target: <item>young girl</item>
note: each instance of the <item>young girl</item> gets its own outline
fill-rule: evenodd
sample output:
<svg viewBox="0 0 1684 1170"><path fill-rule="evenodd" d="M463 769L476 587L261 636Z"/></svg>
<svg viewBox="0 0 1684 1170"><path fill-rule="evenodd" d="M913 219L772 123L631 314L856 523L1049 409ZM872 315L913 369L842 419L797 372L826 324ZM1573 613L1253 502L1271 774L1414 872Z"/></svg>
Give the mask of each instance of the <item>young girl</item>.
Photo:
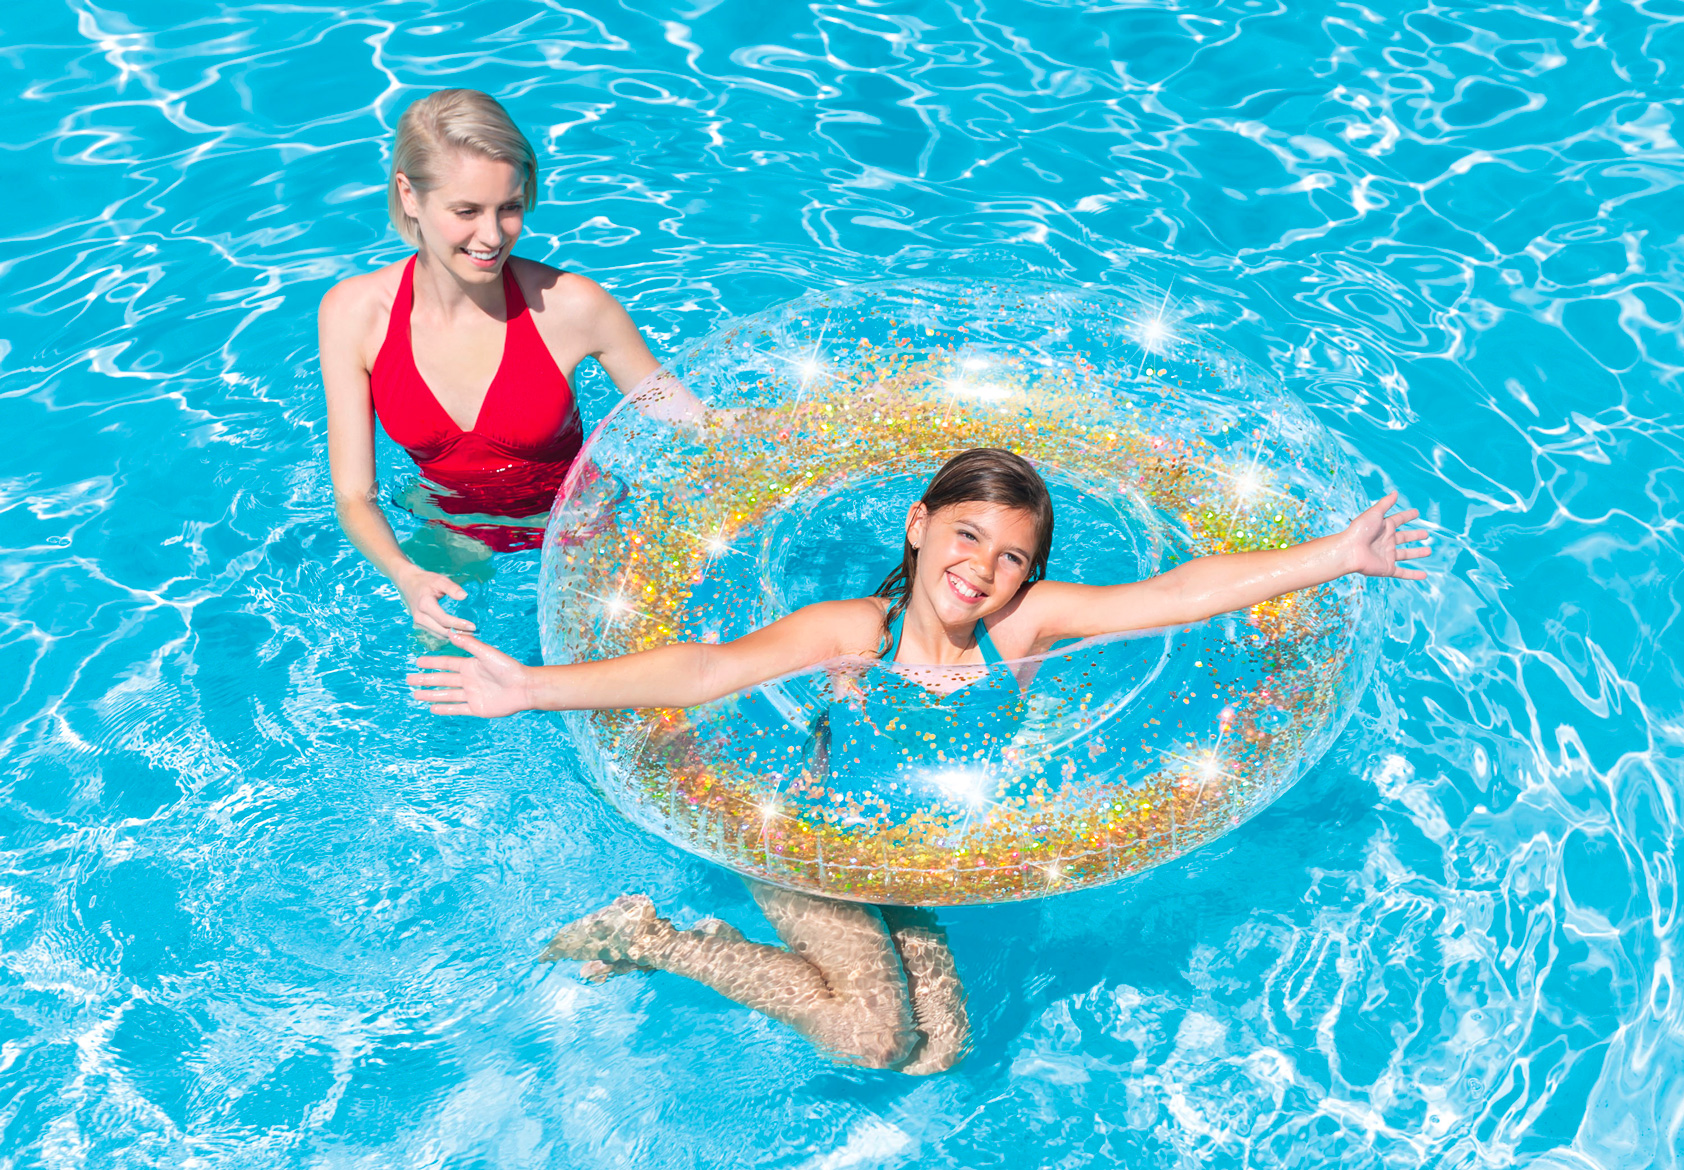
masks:
<svg viewBox="0 0 1684 1170"><path fill-rule="evenodd" d="M1413 509L1387 516L1395 491L1368 508L1342 532L1287 548L1197 558L1142 582L1102 587L1042 580L1053 537L1053 508L1044 482L1029 463L1007 450L973 448L944 465L908 513L902 564L871 597L814 604L727 644L684 643L594 662L530 668L463 634L451 638L472 657L422 657L408 683L434 714L497 717L528 709L625 709L693 706L846 655L962 669L946 675L956 687L1012 685L982 666L1032 657L1067 639L1190 624L1351 574L1421 580L1426 574L1400 563L1429 555L1425 530L1398 531L1419 513ZM628 896L558 932L543 958L585 960L587 976L597 978L636 969L670 971L696 980L794 1027L835 1055L869 1066L920 1073L944 1070L960 1057L969 1038L961 987L941 934L920 912L847 903L752 883L751 891L789 949L755 944L716 919L681 932L659 917L647 897Z"/></svg>

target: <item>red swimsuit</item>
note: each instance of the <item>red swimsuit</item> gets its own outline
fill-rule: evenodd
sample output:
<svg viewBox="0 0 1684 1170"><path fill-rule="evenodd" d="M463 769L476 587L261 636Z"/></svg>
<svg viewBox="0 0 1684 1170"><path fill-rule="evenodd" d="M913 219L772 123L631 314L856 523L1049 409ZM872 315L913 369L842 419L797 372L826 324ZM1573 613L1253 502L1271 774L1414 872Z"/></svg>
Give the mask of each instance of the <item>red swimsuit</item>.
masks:
<svg viewBox="0 0 1684 1170"><path fill-rule="evenodd" d="M543 342L507 262L502 272L507 318L502 358L473 426L465 432L453 421L422 378L414 362L410 327L415 257L406 264L393 304L387 332L369 378L374 408L387 433L413 457L426 481L440 489L431 494L444 513L525 517L547 511L582 443L582 424L573 391ZM540 547L543 528L473 523L447 526L481 540L498 552Z"/></svg>

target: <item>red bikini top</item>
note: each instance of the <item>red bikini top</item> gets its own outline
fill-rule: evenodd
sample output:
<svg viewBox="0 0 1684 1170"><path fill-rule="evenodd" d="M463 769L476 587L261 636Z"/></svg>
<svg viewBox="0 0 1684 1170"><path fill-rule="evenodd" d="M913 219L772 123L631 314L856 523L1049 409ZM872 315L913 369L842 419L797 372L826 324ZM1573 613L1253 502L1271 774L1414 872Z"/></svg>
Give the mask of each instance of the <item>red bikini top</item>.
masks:
<svg viewBox="0 0 1684 1170"><path fill-rule="evenodd" d="M375 412L387 433L413 457L425 479L441 490L434 493L439 508L453 514L479 513L522 518L547 511L582 443L582 425L574 393L542 340L507 261L502 272L507 317L502 358L471 429L463 430L450 417L421 376L414 362L410 326L416 258L411 257L404 269L392 308L386 335L371 372L370 385Z"/></svg>

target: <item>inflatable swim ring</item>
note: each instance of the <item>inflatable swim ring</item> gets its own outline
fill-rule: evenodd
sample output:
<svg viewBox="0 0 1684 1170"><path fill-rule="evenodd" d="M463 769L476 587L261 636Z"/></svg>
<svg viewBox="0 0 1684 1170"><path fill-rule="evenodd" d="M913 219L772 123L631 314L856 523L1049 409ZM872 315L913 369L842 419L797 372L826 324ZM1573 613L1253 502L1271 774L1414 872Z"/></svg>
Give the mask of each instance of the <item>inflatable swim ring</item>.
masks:
<svg viewBox="0 0 1684 1170"><path fill-rule="evenodd" d="M1341 528L1364 505L1339 450L1303 406L1254 366L1210 346L1175 340L1146 304L1118 294L1028 287L892 283L814 296L728 326L686 351L673 371L715 411L704 424L666 424L621 406L593 434L550 516L540 580L543 658L552 664L626 653L676 640L727 641L814 600L868 595L898 559L906 509L941 462L969 446L1006 446L1033 460L1053 490L1058 526L1049 577L1098 583L1140 579L1197 554L1285 545ZM939 670L846 659L691 710L575 712L564 716L580 755L612 802L641 827L750 876L818 894L877 903L947 905L1020 899L1102 884L1177 857L1221 835L1269 803L1318 758L1340 729L1373 664L1379 608L1350 577L1191 628L1091 640L993 670L1013 673L959 688ZM855 704L871 744L829 734L834 704Z"/></svg>

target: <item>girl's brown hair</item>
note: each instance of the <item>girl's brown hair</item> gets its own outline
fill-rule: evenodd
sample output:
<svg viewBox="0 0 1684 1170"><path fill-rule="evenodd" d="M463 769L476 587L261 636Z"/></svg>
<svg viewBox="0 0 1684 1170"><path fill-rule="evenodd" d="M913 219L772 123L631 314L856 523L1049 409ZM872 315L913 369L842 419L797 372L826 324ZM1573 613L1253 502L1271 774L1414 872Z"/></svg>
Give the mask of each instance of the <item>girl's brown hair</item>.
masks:
<svg viewBox="0 0 1684 1170"><path fill-rule="evenodd" d="M930 514L957 504L979 502L1030 512L1036 525L1037 539L1025 585L1043 579L1053 540L1054 514L1050 494L1041 476L1029 462L1011 451L995 448L975 448L959 454L943 465L927 486L920 500ZM873 596L893 599L885 615L885 632L906 609L916 571L918 551L907 538L904 544L901 565L886 577Z"/></svg>

